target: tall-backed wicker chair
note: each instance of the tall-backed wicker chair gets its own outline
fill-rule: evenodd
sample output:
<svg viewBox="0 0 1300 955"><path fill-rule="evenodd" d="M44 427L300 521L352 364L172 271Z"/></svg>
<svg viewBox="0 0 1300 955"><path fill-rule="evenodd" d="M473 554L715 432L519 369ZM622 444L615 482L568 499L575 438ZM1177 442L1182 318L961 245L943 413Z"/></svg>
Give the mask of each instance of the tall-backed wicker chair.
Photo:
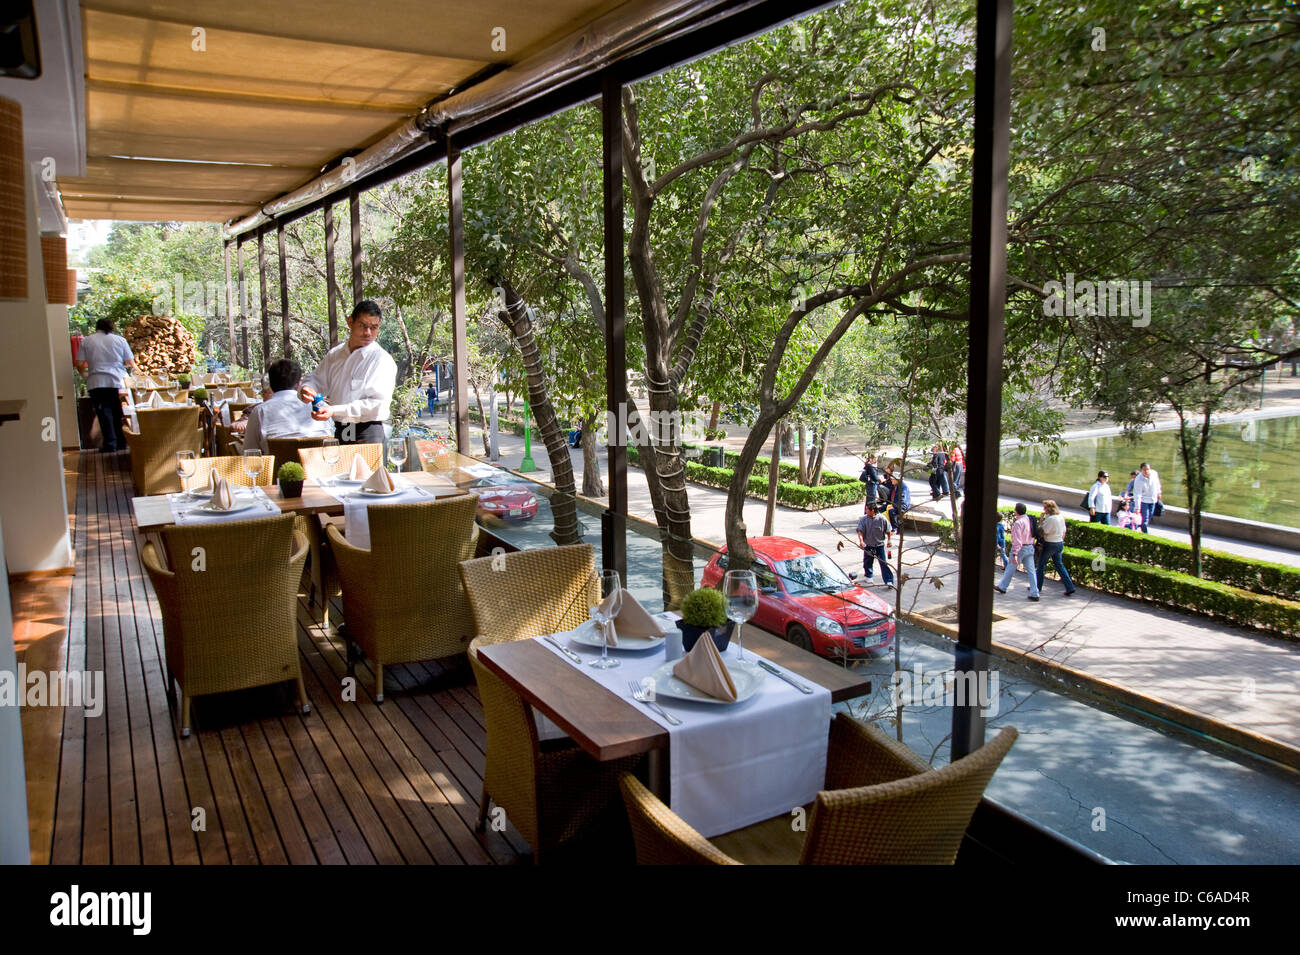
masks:
<svg viewBox="0 0 1300 955"><path fill-rule="evenodd" d="M301 437L267 438L267 450L275 459L275 468L277 472L280 466L287 462L299 462L299 450L303 448L319 447L324 440L323 435L313 437Z"/></svg>
<svg viewBox="0 0 1300 955"><path fill-rule="evenodd" d="M244 486L270 486L274 481L274 458L270 455L261 455L262 469L255 482L249 478L243 467L243 457L239 454L196 459L196 468L194 477L182 480L184 490L205 488L210 480L209 473L213 471L233 484Z"/></svg>
<svg viewBox="0 0 1300 955"><path fill-rule="evenodd" d="M340 579L347 636L371 661L375 670L375 700L384 700L383 671L385 665L443 658L464 653L472 636L472 622L456 565L475 553L478 529L474 522L476 496L459 495L434 501L373 506L367 509L371 549L360 549L348 543L335 524L328 525L329 540Z"/></svg>
<svg viewBox="0 0 1300 955"><path fill-rule="evenodd" d="M788 815L707 841L632 777L620 780L640 864L735 864L739 855L752 852L754 860L808 865L953 864L963 837L987 784L1018 736L1016 729L1008 727L978 750L939 769L931 769L905 746L844 713L832 722L828 754L826 789L817 795L805 838L792 838ZM770 835L778 829L785 836L786 854L772 853Z"/></svg>
<svg viewBox="0 0 1300 955"><path fill-rule="evenodd" d="M383 458L383 445L376 443L339 446L340 458L333 471L323 458L322 438L284 440L301 442L296 451L297 460L301 462L308 478L320 480L333 474L347 476L354 457L361 456L371 472L378 467ZM340 593L337 577L329 550L324 547L325 529L328 525L341 523L341 519L317 514L315 532L311 537L311 596L320 600L323 626L329 627L329 600ZM268 439L271 444L282 439Z"/></svg>
<svg viewBox="0 0 1300 955"><path fill-rule="evenodd" d="M601 763L584 754L571 740L551 740L540 746L535 716L530 706L477 659L477 649L487 644L526 639L574 628L589 618L589 607L599 600L592 546L587 544L531 550L469 560L460 565L476 633L468 651L484 710L488 737L485 774L477 828L482 832L491 803L496 803L532 847L537 862L545 851L568 840L617 798L617 777L637 766L639 756ZM529 581L526 592L519 589L519 580Z"/></svg>
<svg viewBox="0 0 1300 955"><path fill-rule="evenodd" d="M142 559L158 597L163 619L168 689L174 679L181 688L181 737L189 737L191 704L193 697L294 680L303 713L309 712L297 646L297 588L308 547L304 536L296 530L293 514L275 518L166 528L161 531L167 554L180 555L169 567L151 542L145 545ZM203 564L190 559L202 547ZM224 584L233 580L240 582L235 590Z"/></svg>
<svg viewBox="0 0 1300 955"><path fill-rule="evenodd" d="M324 460L324 450L321 446L323 438L309 445L301 445L297 451L297 459L301 462L308 477L318 479L341 475L346 477L349 473L354 457L361 456L371 472L383 461L383 445L378 443L339 445L340 458L332 472L330 467Z"/></svg>
<svg viewBox="0 0 1300 955"><path fill-rule="evenodd" d="M200 407L196 406L178 408L136 409L140 432L124 429L131 460L133 479L138 495L150 495L181 490L180 479L176 473L175 452L183 450L201 451L202 432L199 426Z"/></svg>
<svg viewBox="0 0 1300 955"><path fill-rule="evenodd" d="M525 639L574 629L589 618L589 607L599 601L593 549L588 543L568 546L541 548L469 560L461 564L460 570L474 624L474 632L482 644ZM527 590L521 590L520 581L526 582Z"/></svg>

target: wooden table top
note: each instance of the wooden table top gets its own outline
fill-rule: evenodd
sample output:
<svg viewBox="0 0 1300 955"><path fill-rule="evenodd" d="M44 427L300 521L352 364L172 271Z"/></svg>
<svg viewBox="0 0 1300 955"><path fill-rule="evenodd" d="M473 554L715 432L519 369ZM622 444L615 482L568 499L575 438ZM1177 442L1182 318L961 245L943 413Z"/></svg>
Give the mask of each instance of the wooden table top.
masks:
<svg viewBox="0 0 1300 955"><path fill-rule="evenodd" d="M301 498L283 498L277 483L262 488L270 500L278 505L282 513L342 515L344 511L342 502L312 480L304 483ZM166 494L132 498L137 529L146 533L174 524L170 502ZM463 493L443 475L416 471L401 474L411 483L425 488L440 497Z"/></svg>
<svg viewBox="0 0 1300 955"><path fill-rule="evenodd" d="M669 731L649 717L641 706L610 692L548 648L531 639L480 647L478 658L534 707L553 721L594 758L604 761L669 747ZM833 703L868 695L872 689L870 681L857 671L850 670L802 650L780 638L746 624L743 641L744 647L808 680L829 689Z"/></svg>

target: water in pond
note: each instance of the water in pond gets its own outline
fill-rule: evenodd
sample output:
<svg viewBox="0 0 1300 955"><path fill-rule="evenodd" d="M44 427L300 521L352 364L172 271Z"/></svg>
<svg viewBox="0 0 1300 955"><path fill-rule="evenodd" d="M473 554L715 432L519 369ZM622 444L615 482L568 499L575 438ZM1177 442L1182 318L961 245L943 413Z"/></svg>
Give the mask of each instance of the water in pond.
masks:
<svg viewBox="0 0 1300 955"><path fill-rule="evenodd" d="M1300 417L1293 416L1214 425L1206 456L1210 481L1205 511L1293 527L1300 526ZM1164 499L1168 505L1186 507L1186 494L1177 431L1145 432L1135 444L1121 437L1079 439L1062 446L1058 462L1052 462L1046 449L1032 445L1002 453L1000 471L1007 475L1076 488L1088 488L1101 468L1109 470L1116 495L1122 493L1128 482L1128 473L1146 460L1159 472L1165 488Z"/></svg>

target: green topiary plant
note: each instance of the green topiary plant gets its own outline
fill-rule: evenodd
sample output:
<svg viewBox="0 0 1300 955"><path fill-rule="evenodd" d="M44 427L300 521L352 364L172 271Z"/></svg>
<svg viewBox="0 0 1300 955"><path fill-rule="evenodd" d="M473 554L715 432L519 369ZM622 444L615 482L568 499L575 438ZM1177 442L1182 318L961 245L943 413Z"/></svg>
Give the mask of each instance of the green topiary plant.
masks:
<svg viewBox="0 0 1300 955"><path fill-rule="evenodd" d="M697 627L710 628L723 625L727 620L724 598L718 590L711 588L700 588L687 595L681 605L682 620L686 623Z"/></svg>
<svg viewBox="0 0 1300 955"><path fill-rule="evenodd" d="M203 388L192 390L190 396L194 404L203 404L208 400L209 394L207 390Z"/></svg>
<svg viewBox="0 0 1300 955"><path fill-rule="evenodd" d="M296 462L285 462L280 467L277 473L277 480L280 481L292 482L305 480L306 475L303 466Z"/></svg>

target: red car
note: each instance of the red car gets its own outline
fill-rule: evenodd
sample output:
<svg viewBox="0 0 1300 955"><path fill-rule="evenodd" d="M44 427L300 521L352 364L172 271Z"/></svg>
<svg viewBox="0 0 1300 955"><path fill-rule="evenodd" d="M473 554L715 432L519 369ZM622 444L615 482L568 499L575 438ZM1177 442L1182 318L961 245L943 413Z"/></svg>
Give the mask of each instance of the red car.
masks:
<svg viewBox="0 0 1300 955"><path fill-rule="evenodd" d="M751 623L784 637L796 646L830 658L862 657L891 645L896 631L889 605L877 595L858 586L834 561L814 547L783 537L748 538L757 559L753 568L760 583L759 608ZM708 562L703 572L701 586L720 587L728 564L725 548Z"/></svg>
<svg viewBox="0 0 1300 955"><path fill-rule="evenodd" d="M538 500L532 485L525 483L514 483L509 480L509 475L504 473L500 476L478 478L467 487L468 492L479 496L475 515L479 518L493 518L503 521L524 521L535 517L538 511Z"/></svg>

